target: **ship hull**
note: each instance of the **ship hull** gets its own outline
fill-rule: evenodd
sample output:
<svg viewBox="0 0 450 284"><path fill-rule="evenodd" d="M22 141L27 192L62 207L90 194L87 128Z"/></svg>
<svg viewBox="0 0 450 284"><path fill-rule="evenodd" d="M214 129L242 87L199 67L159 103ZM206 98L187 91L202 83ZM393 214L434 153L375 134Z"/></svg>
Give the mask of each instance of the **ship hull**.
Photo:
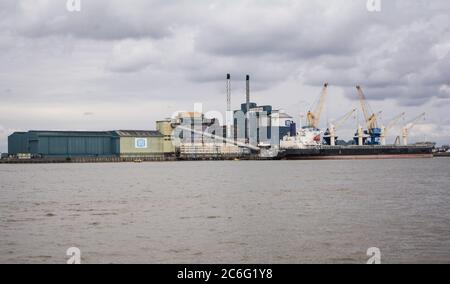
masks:
<svg viewBox="0 0 450 284"><path fill-rule="evenodd" d="M318 146L320 147L315 147L300 149L285 149L280 155L279 159L296 160L320 160L327 159L325 160L360 159L397 159L420 158L433 158L433 148L426 146Z"/></svg>

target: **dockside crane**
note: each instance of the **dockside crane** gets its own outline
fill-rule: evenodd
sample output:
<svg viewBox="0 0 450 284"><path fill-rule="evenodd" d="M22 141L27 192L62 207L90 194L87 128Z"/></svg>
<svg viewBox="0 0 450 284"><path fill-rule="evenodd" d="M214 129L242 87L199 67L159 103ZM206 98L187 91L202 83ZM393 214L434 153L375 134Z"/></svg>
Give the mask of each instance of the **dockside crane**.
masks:
<svg viewBox="0 0 450 284"><path fill-rule="evenodd" d="M328 129L325 131L323 139L327 145L335 146L336 140L337 140L336 131L339 128L356 112L356 109L353 109L337 120L336 120L334 124L330 122Z"/></svg>
<svg viewBox="0 0 450 284"><path fill-rule="evenodd" d="M388 134L388 133L400 120L405 114L405 112L402 113L395 117L389 122L387 126L382 125L381 130L381 136L380 141L381 139L381 145L386 145L386 138Z"/></svg>
<svg viewBox="0 0 450 284"><path fill-rule="evenodd" d="M380 145L381 128L378 127L378 122L377 120L378 114L375 114L371 109L363 92L361 86L356 86L358 96L360 101L361 107L364 117L367 129L364 132L364 134L368 134L370 136L370 140L368 142L369 145ZM359 126L357 134L360 139L357 140L361 141L362 134L363 134Z"/></svg>
<svg viewBox="0 0 450 284"><path fill-rule="evenodd" d="M315 111L308 111L307 116L307 127L310 128L317 129L320 119L320 117L324 107L326 98L328 94L328 83L324 83L324 85L321 92L319 100L314 110Z"/></svg>
<svg viewBox="0 0 450 284"><path fill-rule="evenodd" d="M402 131L403 145L407 146L408 144L408 139L410 130L419 122L422 118L425 119L426 113L423 113L421 114L412 120L404 126Z"/></svg>
<svg viewBox="0 0 450 284"><path fill-rule="evenodd" d="M367 144L372 145L369 140L369 143L367 142L369 137L371 137L371 136L367 130L363 130L363 129L362 125L358 125L357 131L355 134L354 140L356 144L361 146ZM379 111L376 115L377 118L380 118L382 113L382 111ZM375 145L379 145L377 144L372 144ZM380 135L381 137L381 134Z"/></svg>

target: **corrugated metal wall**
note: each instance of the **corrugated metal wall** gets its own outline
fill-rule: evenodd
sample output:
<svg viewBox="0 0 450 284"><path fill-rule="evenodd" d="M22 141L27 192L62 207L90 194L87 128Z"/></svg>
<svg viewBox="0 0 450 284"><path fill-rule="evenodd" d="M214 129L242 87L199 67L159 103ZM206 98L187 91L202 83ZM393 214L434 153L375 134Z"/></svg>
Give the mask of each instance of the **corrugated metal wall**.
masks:
<svg viewBox="0 0 450 284"><path fill-rule="evenodd" d="M14 154L23 153L38 154L46 156L110 156L119 154L119 141L118 137L114 137L110 132L97 132L93 133L85 132L63 132L31 131L29 132L18 132L14 133L8 137L8 154Z"/></svg>
<svg viewBox="0 0 450 284"><path fill-rule="evenodd" d="M111 155L118 154L114 151L116 147L114 144L113 137L71 136L39 136L39 154L54 156L90 156Z"/></svg>
<svg viewBox="0 0 450 284"><path fill-rule="evenodd" d="M28 133L25 133L18 132L11 134L8 138L8 153L14 155L20 153L27 153L29 152L28 145Z"/></svg>

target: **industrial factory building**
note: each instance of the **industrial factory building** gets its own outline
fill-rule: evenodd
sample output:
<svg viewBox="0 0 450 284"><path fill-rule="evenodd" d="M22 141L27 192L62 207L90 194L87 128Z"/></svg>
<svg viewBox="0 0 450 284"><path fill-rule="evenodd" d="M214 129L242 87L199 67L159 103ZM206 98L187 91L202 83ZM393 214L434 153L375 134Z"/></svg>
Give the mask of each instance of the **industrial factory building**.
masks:
<svg viewBox="0 0 450 284"><path fill-rule="evenodd" d="M169 154L171 150L164 141L165 136L158 131L134 130L118 130L116 131L40 131L16 132L8 137L8 152L10 155L29 154L33 157L117 157L130 158L137 157L141 158L163 156Z"/></svg>
<svg viewBox="0 0 450 284"><path fill-rule="evenodd" d="M246 100L244 104L242 102L240 110L236 110L233 112L234 120L234 139L246 143L252 144L256 146L260 146L264 145L278 147L282 138L286 136L295 136L296 130L296 125L292 117L281 110L274 110L271 105L265 105L259 106L250 100L250 76L246 75ZM228 87L227 90L228 101L230 101L230 92ZM230 76L228 73L227 79L229 82Z"/></svg>
<svg viewBox="0 0 450 284"><path fill-rule="evenodd" d="M250 100L250 75L246 76L245 102L240 105L240 109L231 111L231 75L227 74L226 94L227 98L227 110L224 123L220 124L220 118L211 118L201 112L180 112L172 117L156 122L156 130L73 131L38 131L16 132L8 137L8 159L15 159L50 158L49 160L64 158L72 160L120 161L163 160L229 159L252 158L270 159L274 158L295 159L319 159L324 157L333 158L343 156L372 156L376 158L383 156L430 156L433 147L426 145L407 146L408 131L426 114L422 114L403 127L402 136L404 145L386 145L386 132L402 118L404 113L397 116L386 126L377 124L377 114L371 114L361 87L357 87L366 125L366 130L359 124L355 138L355 145L336 146L336 130L356 112L355 108L328 127L324 134L318 127L328 88L328 83L324 84L318 103L313 111L308 111L306 125L297 130L293 118L281 110L276 110L270 105L258 105Z"/></svg>
<svg viewBox="0 0 450 284"><path fill-rule="evenodd" d="M279 147L280 139L285 136L295 135L295 124L290 116L282 111L275 110L269 105L259 106L255 103L250 101L250 87L249 76L246 77L246 101L241 105L241 109L233 112L230 108L231 97L230 88L230 75L227 74L227 112L234 115L234 119L229 120L230 124L220 125L218 118L208 118L201 112L179 112L176 116L162 120L156 122L156 130L124 130L102 131L38 131L16 132L8 137L8 154L14 157L28 156L32 158L56 158L89 157L133 159L144 159L174 157L182 159L197 159L234 158L248 155L253 151L258 152L261 148Z"/></svg>
<svg viewBox="0 0 450 284"><path fill-rule="evenodd" d="M296 126L293 117L281 110L273 110L271 105L258 106L256 103L250 102L241 104L241 110L234 110L234 129L235 139L245 141L255 145L261 145L266 144L268 145L279 146L280 140L285 136L295 136ZM239 116L245 116L244 123L238 123Z"/></svg>

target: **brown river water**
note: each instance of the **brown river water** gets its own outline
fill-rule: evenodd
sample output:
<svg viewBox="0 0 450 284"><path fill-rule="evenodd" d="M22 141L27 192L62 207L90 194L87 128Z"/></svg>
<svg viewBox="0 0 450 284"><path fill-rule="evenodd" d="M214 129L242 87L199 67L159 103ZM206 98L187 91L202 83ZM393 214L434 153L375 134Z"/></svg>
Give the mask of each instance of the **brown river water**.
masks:
<svg viewBox="0 0 450 284"><path fill-rule="evenodd" d="M76 247L80 249L82 263L363 263L369 259L365 252L370 246L381 249L381 263L450 263L450 159L446 158L427 159L347 161L225 161L81 164L44 164L0 165L0 263L63 263L67 262L66 249Z"/></svg>

